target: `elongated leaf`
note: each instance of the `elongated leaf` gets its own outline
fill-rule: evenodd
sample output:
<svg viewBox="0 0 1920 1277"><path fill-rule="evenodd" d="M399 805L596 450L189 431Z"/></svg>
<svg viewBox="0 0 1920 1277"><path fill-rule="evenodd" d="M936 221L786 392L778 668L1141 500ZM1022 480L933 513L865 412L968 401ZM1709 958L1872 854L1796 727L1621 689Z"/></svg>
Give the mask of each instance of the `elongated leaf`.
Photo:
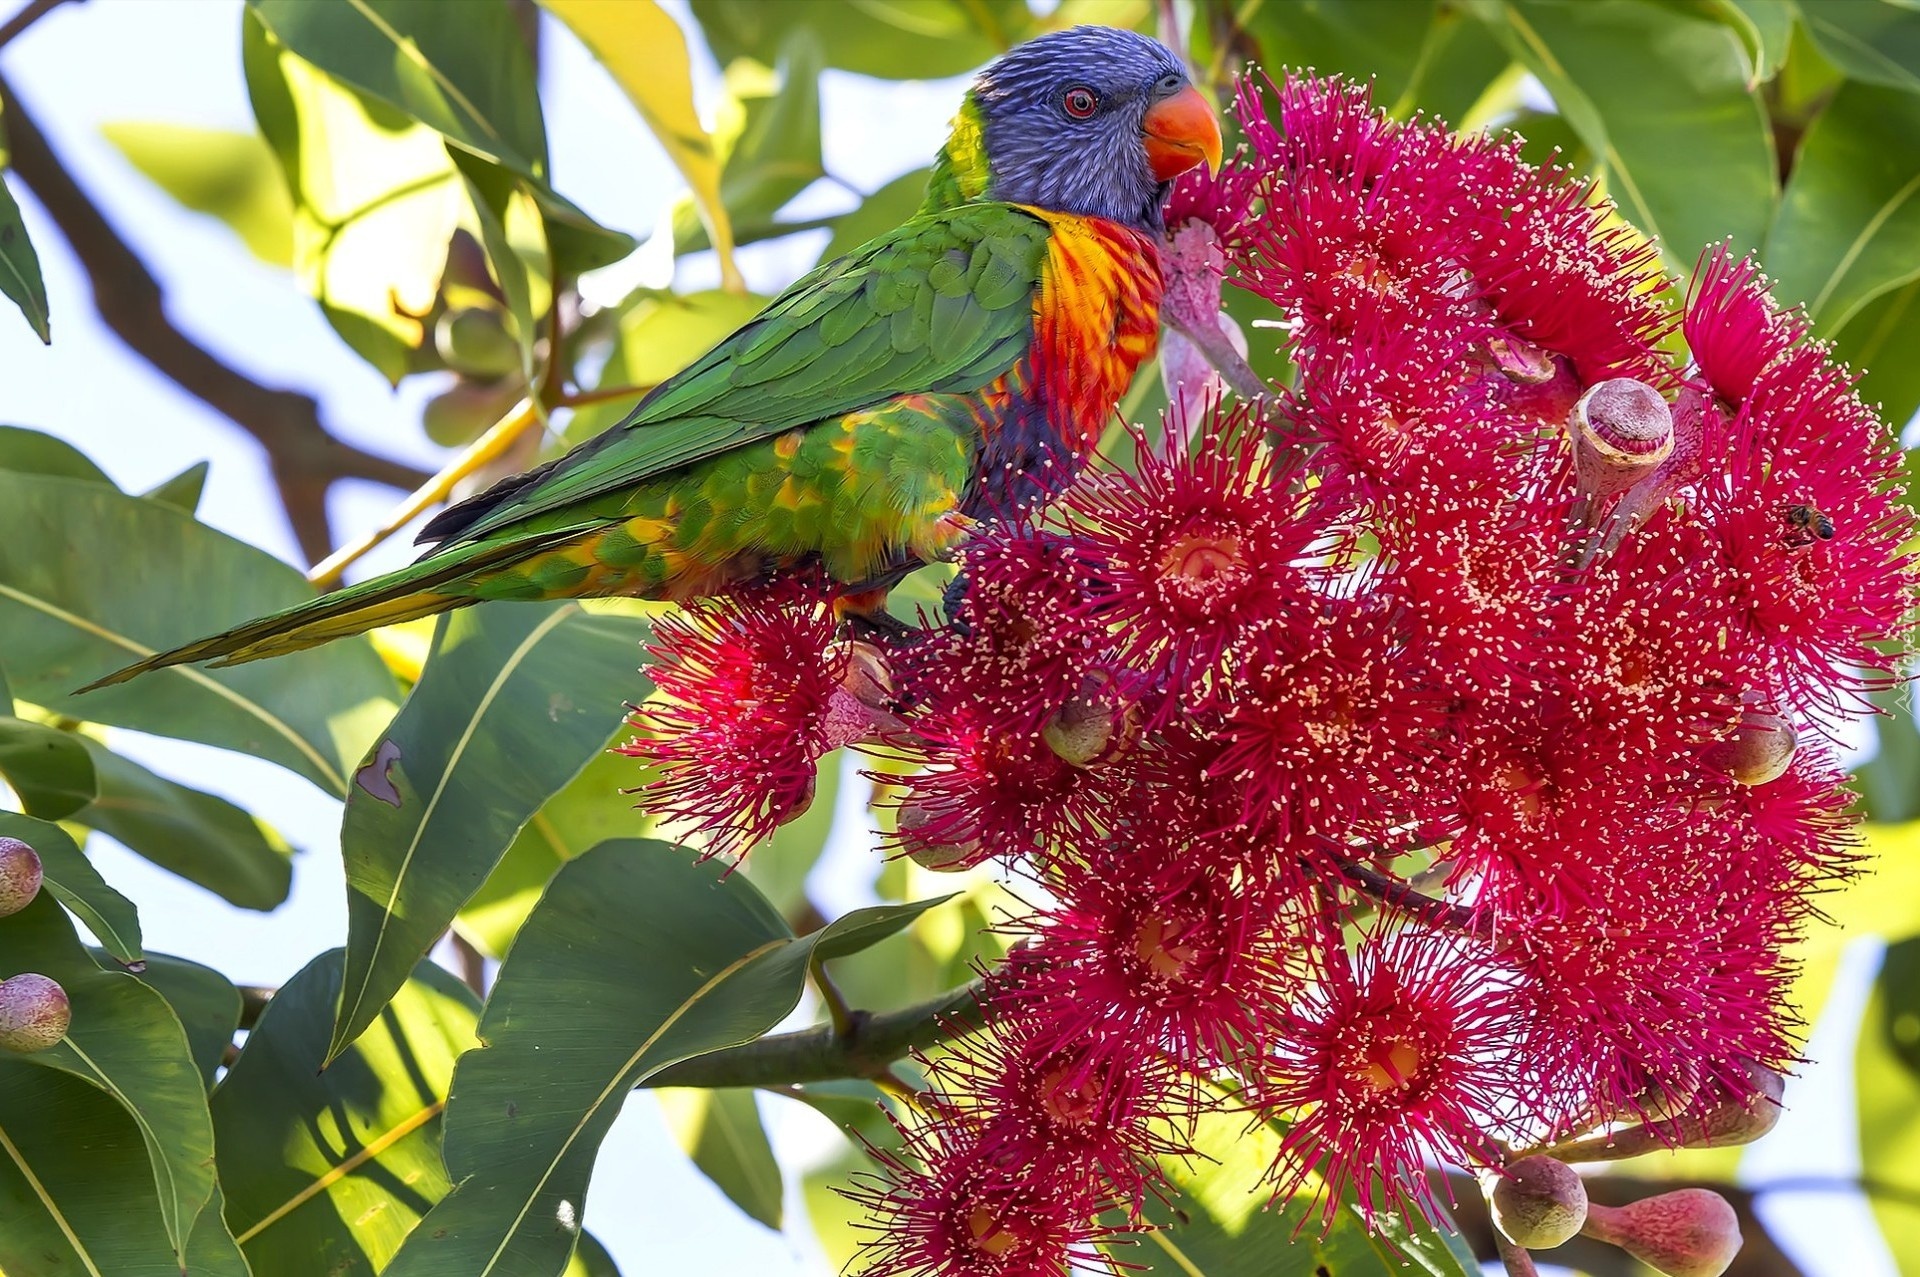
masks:
<svg viewBox="0 0 1920 1277"><path fill-rule="evenodd" d="M1739 34L1753 68L1750 84L1757 85L1775 77L1786 58L1794 29L1796 8L1793 0L1706 0L1705 8L1723 20Z"/></svg>
<svg viewBox="0 0 1920 1277"><path fill-rule="evenodd" d="M152 121L118 121L102 125L101 132L133 166L183 206L218 219L237 233L256 257L274 266L292 265L293 208L274 153L259 134Z"/></svg>
<svg viewBox="0 0 1920 1277"><path fill-rule="evenodd" d="M1596 0L1567 6L1476 0L1472 11L1488 19L1516 59L1540 79L1601 164L1608 188L1626 217L1644 232L1659 237L1669 269L1684 274L1706 244L1730 236L1739 250L1760 244L1775 202L1776 180L1770 129L1760 102L1747 91L1748 63L1735 32L1718 22L1676 8L1630 0Z"/></svg>
<svg viewBox="0 0 1920 1277"><path fill-rule="evenodd" d="M807 29L822 38L828 64L861 74L891 79L935 78L968 72L1035 32L1035 21L1023 0L866 0L854 7L837 0L784 0L770 5L762 0L692 0L691 7L715 56L723 66L743 55L772 66L787 37L794 29Z"/></svg>
<svg viewBox="0 0 1920 1277"><path fill-rule="evenodd" d="M133 903L108 884L61 826L0 811L0 835L20 839L33 847L43 863L44 889L80 919L114 958L125 965L137 964L143 959L139 918Z"/></svg>
<svg viewBox="0 0 1920 1277"><path fill-rule="evenodd" d="M1862 1179L1884 1188L1868 1198L1901 1273L1920 1265L1920 1166L1920 938L1910 938L1888 945L1863 1017L1854 1053Z"/></svg>
<svg viewBox="0 0 1920 1277"><path fill-rule="evenodd" d="M458 1272L470 1277L550 1271L568 1254L578 1228L593 1159L628 1090L667 1064L757 1038L795 1006L815 947L846 931L870 934L876 911L861 911L805 938L795 940L775 911L740 877L664 843L623 841L603 844L563 867L515 941L487 1003L479 1033L486 1046L460 1061L447 1114L446 1163L459 1184L421 1224L386 1271L386 1277ZM905 926L917 908L889 910Z"/></svg>
<svg viewBox="0 0 1920 1277"><path fill-rule="evenodd" d="M250 9L286 48L340 82L425 125L465 151L528 180L548 227L561 268L572 273L618 261L635 247L631 237L601 227L551 189L546 139L532 61L506 0L470 0L456 5L427 0L251 0Z"/></svg>
<svg viewBox="0 0 1920 1277"><path fill-rule="evenodd" d="M28 236L19 208L4 178L0 176L0 292L13 301L44 344L51 343L48 300L37 254Z"/></svg>
<svg viewBox="0 0 1920 1277"><path fill-rule="evenodd" d="M332 1050L335 1054L364 1030L482 883L528 819L600 751L624 715L624 705L649 690L637 670L647 626L631 617L590 613L568 604L487 606L451 614L439 623L431 656L404 708L357 775L343 821L342 842L349 892L346 974Z"/></svg>
<svg viewBox="0 0 1920 1277"><path fill-rule="evenodd" d="M98 779L98 796L72 819L112 837L136 853L244 908L270 911L286 900L291 884L291 849L276 831L228 800L172 782L90 739L84 744Z"/></svg>
<svg viewBox="0 0 1920 1277"><path fill-rule="evenodd" d="M779 1230L782 1220L782 1180L751 1089L739 1088L702 1089L664 1088L656 1092L670 1131L697 1167L748 1216L770 1228Z"/></svg>
<svg viewBox="0 0 1920 1277"><path fill-rule="evenodd" d="M1896 423L1909 422L1920 409L1920 361L1906 353L1920 349L1920 279L1878 296L1864 305L1834 338L1835 354L1863 376L1859 390L1864 401L1881 405L1883 419ZM1910 468L1908 479L1909 500L1920 499L1920 492Z"/></svg>
<svg viewBox="0 0 1920 1277"><path fill-rule="evenodd" d="M1818 334L1836 333L1875 296L1920 277L1920 96L1905 91L1847 82L1811 125L1798 151L1793 173L1763 254L1783 302L1805 301Z"/></svg>
<svg viewBox="0 0 1920 1277"><path fill-rule="evenodd" d="M691 189L701 221L718 254L722 279L730 292L745 291L733 259L733 236L728 211L721 195L719 160L710 135L698 117L693 96L691 64L684 36L676 22L653 0L643 0L615 6L588 0L543 0L543 5L561 19L587 47L627 95Z"/></svg>
<svg viewBox="0 0 1920 1277"><path fill-rule="evenodd" d="M0 714L0 774L14 790L28 814L46 820L65 819L94 799L97 779L82 738L66 731Z"/></svg>
<svg viewBox="0 0 1920 1277"><path fill-rule="evenodd" d="M1376 0L1319 0L1312 4L1239 6L1248 16L1241 36L1255 42L1262 66L1311 67L1320 74L1343 74L1374 82L1375 103L1403 117L1417 107L1457 123L1510 59L1482 25L1466 19L1451 5L1431 0L1401 0L1387 17Z"/></svg>
<svg viewBox="0 0 1920 1277"><path fill-rule="evenodd" d="M95 482L0 472L0 649L19 697L74 717L198 741L266 758L307 777L331 793L345 795L350 767L394 710L394 680L365 639L346 639L278 660L215 671L181 666L79 697L74 688L154 651L312 597L312 590L296 570L161 503L126 496Z"/></svg>
<svg viewBox="0 0 1920 1277"><path fill-rule="evenodd" d="M429 961L419 964L377 1022L322 1073L344 956L336 949L317 957L274 995L212 1100L222 1174L228 1189L227 1220L259 1273L373 1273L389 1261L408 1231L450 1187L440 1154L441 1113L457 1056L475 1045L476 999L459 981Z"/></svg>
<svg viewBox="0 0 1920 1277"><path fill-rule="evenodd" d="M139 979L164 997L182 1023L192 1055L207 1088L211 1089L227 1048L232 1044L242 1009L241 993L227 977L207 966L171 955L149 954Z"/></svg>
<svg viewBox="0 0 1920 1277"><path fill-rule="evenodd" d="M448 244L465 212L465 191L440 134L339 83L287 49L249 12L243 28L243 61L256 118L280 166L292 203L293 234L291 264L302 286L316 300L341 339L394 383L414 368L417 352L431 340L422 318L432 311L442 283Z"/></svg>
<svg viewBox="0 0 1920 1277"><path fill-rule="evenodd" d="M20 1277L180 1277L183 1266L168 1238L139 1131L127 1112L100 1090L67 1073L38 1068L16 1057L0 1058L0 1220L0 1269ZM195 1277L249 1277L249 1268L222 1222L217 1188L194 1228L183 1265Z"/></svg>
<svg viewBox="0 0 1920 1277"><path fill-rule="evenodd" d="M139 495L145 498L173 506L190 515L197 511L210 471L210 461L201 461L191 465L172 477L162 481Z"/></svg>
<svg viewBox="0 0 1920 1277"><path fill-rule="evenodd" d="M108 476L80 450L58 437L40 431L14 426L0 426L0 470L74 478L113 486Z"/></svg>
<svg viewBox="0 0 1920 1277"><path fill-rule="evenodd" d="M1822 53L1850 77L1910 92L1920 92L1920 11L1896 0L1803 0L1799 7L1800 18Z"/></svg>
<svg viewBox="0 0 1920 1277"><path fill-rule="evenodd" d="M747 59L728 67L727 96L720 106L716 137L724 157L720 189L739 243L751 242L785 233L775 214L809 185L826 174L822 161L819 78L822 67L817 33L798 27L787 35L774 70ZM675 252L697 251L708 246L691 200L674 209Z"/></svg>
<svg viewBox="0 0 1920 1277"><path fill-rule="evenodd" d="M65 1071L99 1088L126 1110L139 1130L157 1192L161 1222L174 1252L183 1256L194 1225L215 1189L213 1132L204 1086L180 1022L163 996L130 974L102 970L84 950L64 913L44 893L0 927L0 971L35 971L59 982L71 1002L72 1024L65 1038L51 1048L19 1058L39 1067Z"/></svg>
<svg viewBox="0 0 1920 1277"><path fill-rule="evenodd" d="M1218 1115L1203 1119L1195 1144L1209 1158L1167 1168L1177 1194L1167 1203L1149 1199L1146 1214L1161 1228L1132 1244L1112 1246L1112 1253L1141 1272L1162 1277L1266 1277L1270 1274L1324 1272L1344 1277L1479 1277L1481 1268L1459 1237L1440 1230L1409 1231L1396 1224L1387 1238L1368 1232L1356 1211L1342 1207L1324 1238L1320 1235L1317 1216L1303 1228L1302 1221L1312 1207L1303 1197L1277 1210L1264 1209L1268 1197L1258 1186L1278 1150L1278 1138L1265 1126L1250 1131L1241 1117Z"/></svg>

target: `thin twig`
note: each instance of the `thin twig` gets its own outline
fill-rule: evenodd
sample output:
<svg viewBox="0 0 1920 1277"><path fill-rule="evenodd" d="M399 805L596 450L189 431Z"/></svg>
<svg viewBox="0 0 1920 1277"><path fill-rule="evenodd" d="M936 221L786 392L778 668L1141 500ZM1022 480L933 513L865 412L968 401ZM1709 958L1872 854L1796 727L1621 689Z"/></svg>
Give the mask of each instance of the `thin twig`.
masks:
<svg viewBox="0 0 1920 1277"><path fill-rule="evenodd" d="M0 27L0 48L3 48L49 12L58 7L67 0L31 0Z"/></svg>
<svg viewBox="0 0 1920 1277"><path fill-rule="evenodd" d="M1498 1254L1510 1277L1539 1277L1537 1268L1529 1252L1513 1243L1495 1227L1494 1238Z"/></svg>
<svg viewBox="0 0 1920 1277"><path fill-rule="evenodd" d="M239 425L263 447L292 528L309 562L324 556L332 543L325 496L335 481L354 477L407 490L428 478L420 469L363 451L330 435L321 420L317 400L306 394L261 385L209 352L178 328L167 315L164 293L152 274L67 171L28 110L8 84L0 80L13 171L38 200L87 272L95 305L104 323L131 349L182 388Z"/></svg>
<svg viewBox="0 0 1920 1277"><path fill-rule="evenodd" d="M853 1011L847 1032L840 1032L830 1024L799 1032L766 1036L744 1045L682 1061L647 1078L641 1086L755 1087L851 1078L879 1079L887 1074L890 1065L909 1054L979 1028L976 1012L985 981L978 980L922 1003L893 1012L876 1013Z"/></svg>
<svg viewBox="0 0 1920 1277"><path fill-rule="evenodd" d="M1491 939L1492 934L1488 919L1470 908L1425 895L1402 880L1350 859L1345 853L1352 850L1333 838L1321 838L1327 860L1347 883L1359 892L1433 926Z"/></svg>
<svg viewBox="0 0 1920 1277"><path fill-rule="evenodd" d="M379 526L337 549L315 565L308 573L308 581L322 589L337 585L346 568L373 550L427 509L444 501L455 486L463 479L503 455L528 430L540 422L532 399L523 398L503 417L437 473L425 479Z"/></svg>

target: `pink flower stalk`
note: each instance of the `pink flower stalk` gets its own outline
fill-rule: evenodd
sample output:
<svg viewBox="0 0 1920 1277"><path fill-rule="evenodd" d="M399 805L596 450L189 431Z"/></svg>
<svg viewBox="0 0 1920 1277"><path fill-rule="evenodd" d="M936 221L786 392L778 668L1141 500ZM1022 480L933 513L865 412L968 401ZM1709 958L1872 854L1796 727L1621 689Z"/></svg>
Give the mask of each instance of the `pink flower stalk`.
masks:
<svg viewBox="0 0 1920 1277"><path fill-rule="evenodd" d="M846 659L832 649L836 626L829 607L802 583L789 581L762 591L711 600L656 621L650 673L656 690L630 719L638 735L618 751L649 762L657 774L639 788L646 806L672 820L689 824L705 838L707 853L737 859L781 825L803 813L813 798L816 763L823 754L860 736L872 725L870 712L841 687Z"/></svg>
<svg viewBox="0 0 1920 1277"><path fill-rule="evenodd" d="M1311 1192L1325 1229L1349 1195L1370 1216L1394 1208L1443 1219L1424 1169L1429 1157L1460 1165L1484 1163L1497 1156L1489 1135L1519 1103L1510 997L1503 978L1480 952L1459 940L1385 922L1376 924L1353 955L1337 949L1283 1020L1275 1049L1263 1060L1259 1102L1264 1109L1291 1114L1273 1176L1277 1200Z"/></svg>

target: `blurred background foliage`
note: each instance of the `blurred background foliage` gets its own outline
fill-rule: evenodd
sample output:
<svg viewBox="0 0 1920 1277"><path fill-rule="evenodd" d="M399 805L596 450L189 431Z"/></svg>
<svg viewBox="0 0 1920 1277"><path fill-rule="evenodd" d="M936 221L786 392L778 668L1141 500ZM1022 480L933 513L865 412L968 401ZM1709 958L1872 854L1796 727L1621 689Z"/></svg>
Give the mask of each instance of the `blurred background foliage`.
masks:
<svg viewBox="0 0 1920 1277"><path fill-rule="evenodd" d="M672 857L607 867L648 830L618 791L641 778L605 749L646 682L632 669L648 611L615 605L491 608L242 670L166 675L79 700L69 689L126 658L304 597L299 572L194 520L204 463L146 493L123 493L83 454L25 422L0 430L0 767L13 799L0 828L40 849L52 898L0 923L0 970L53 973L75 1002L72 1049L0 1060L0 1270L9 1273L476 1272L458 1239L483 1235L528 1272L615 1273L592 1237L501 1226L453 1185L484 1163L493 1200L572 1211L616 1096L653 1075L623 1048L516 1066L501 1000L617 1009L621 1032L674 1019L619 974L641 966L664 988L704 959L665 931L593 920L654 918L665 900L710 932L791 948L792 964L721 988L751 1038L779 1021L825 956L848 1005L885 1010L940 997L998 954L1003 889L983 874L935 878L905 861L871 862L882 902L946 901L828 924L808 876L831 839L864 838L873 764L828 759L814 806L725 883ZM339 340L389 382L430 381L420 428L447 458L433 476L330 435L310 394L261 386L211 355L169 319L152 272L66 167L24 103L0 80L0 288L44 341L76 296L49 297L13 192L26 193L84 266L103 316L129 347L266 449L287 516L320 587L421 510L589 437L759 308L735 259L745 245L779 244L791 276L912 215L926 169L865 191L827 170L822 145L823 78L928 79L961 75L1035 33L1084 21L1133 26L1176 41L1223 105L1243 67L1307 68L1369 80L1383 108L1522 135L1530 158L1588 176L1684 277L1711 241L1758 253L1784 302L1800 305L1899 431L1920 411L1920 9L1901 0L698 0L670 11L649 0L252 0L234 7L256 132L213 131L156 116L112 124L105 136L140 173L186 208L216 219L318 306ZM1857 752L1873 874L1827 903L1837 923L1806 944L1802 1007L1814 1021L1850 944L1879 969L1853 1034L1860 1173L1824 1188L1866 1196L1900 1272L1920 1271L1920 823L1920 742L1904 687L1875 722L1835 726ZM343 801L350 934L273 996L187 962L142 954L137 910L92 868L84 843L96 831L245 909L273 910L288 893L289 842L255 813L157 774L108 747L105 726L196 741L277 761ZM686 191L658 227L599 225L556 187L540 93L541 44L563 26L605 66L678 171ZM1291 1244L1293 1221L1212 1189L1226 1171L1184 1175L1175 1231L1122 1256L1155 1274L1469 1272L1462 1243L1406 1237L1395 1255L1343 1224L1327 1242ZM752 1090L663 1089L670 1124L693 1161L753 1220L779 1227L784 1190ZM1596 1197L1657 1179L1717 1183L1739 1204L1749 1240L1735 1273L1799 1273L1769 1233L1765 1182L1732 1189L1742 1150L1708 1150L1623 1164ZM601 1097L507 1152L448 1087L513 1089L515 1069ZM866 1157L853 1142L804 1176L805 1207L834 1261L851 1254L848 1207L829 1191ZM773 1088L876 1142L888 1139L870 1080ZM383 529L334 528L325 498L335 484L363 479L413 494ZM1264 376L1286 378L1262 302L1228 291ZM562 939L617 940L619 972L570 967ZM458 938L466 984L419 957L448 928ZM697 108L692 59L702 49L724 73L720 98ZM33 0L0 25L0 46L21 37L61 0ZM1149 421L1165 397L1150 369L1123 407ZM1483 1254L1491 1245L1465 1185L1461 1224ZM1618 1251L1570 1254L1594 1273L1624 1272ZM635 286L633 263L650 255L675 281ZM824 187L846 211L793 212ZM687 1040L682 1056L743 1039Z"/></svg>

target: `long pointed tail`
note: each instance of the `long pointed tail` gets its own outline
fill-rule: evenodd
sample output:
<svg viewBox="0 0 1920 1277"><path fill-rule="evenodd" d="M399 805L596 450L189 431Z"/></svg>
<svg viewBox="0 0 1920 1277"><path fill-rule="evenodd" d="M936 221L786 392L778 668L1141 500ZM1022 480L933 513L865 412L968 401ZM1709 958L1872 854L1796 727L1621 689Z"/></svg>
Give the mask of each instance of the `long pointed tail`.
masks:
<svg viewBox="0 0 1920 1277"><path fill-rule="evenodd" d="M466 546L430 556L420 562L170 650L160 652L115 671L79 689L81 693L123 682L155 669L206 660L219 667L287 654L385 625L427 616L480 601L467 591L438 589L471 580L476 574L547 548L543 543L520 541Z"/></svg>

